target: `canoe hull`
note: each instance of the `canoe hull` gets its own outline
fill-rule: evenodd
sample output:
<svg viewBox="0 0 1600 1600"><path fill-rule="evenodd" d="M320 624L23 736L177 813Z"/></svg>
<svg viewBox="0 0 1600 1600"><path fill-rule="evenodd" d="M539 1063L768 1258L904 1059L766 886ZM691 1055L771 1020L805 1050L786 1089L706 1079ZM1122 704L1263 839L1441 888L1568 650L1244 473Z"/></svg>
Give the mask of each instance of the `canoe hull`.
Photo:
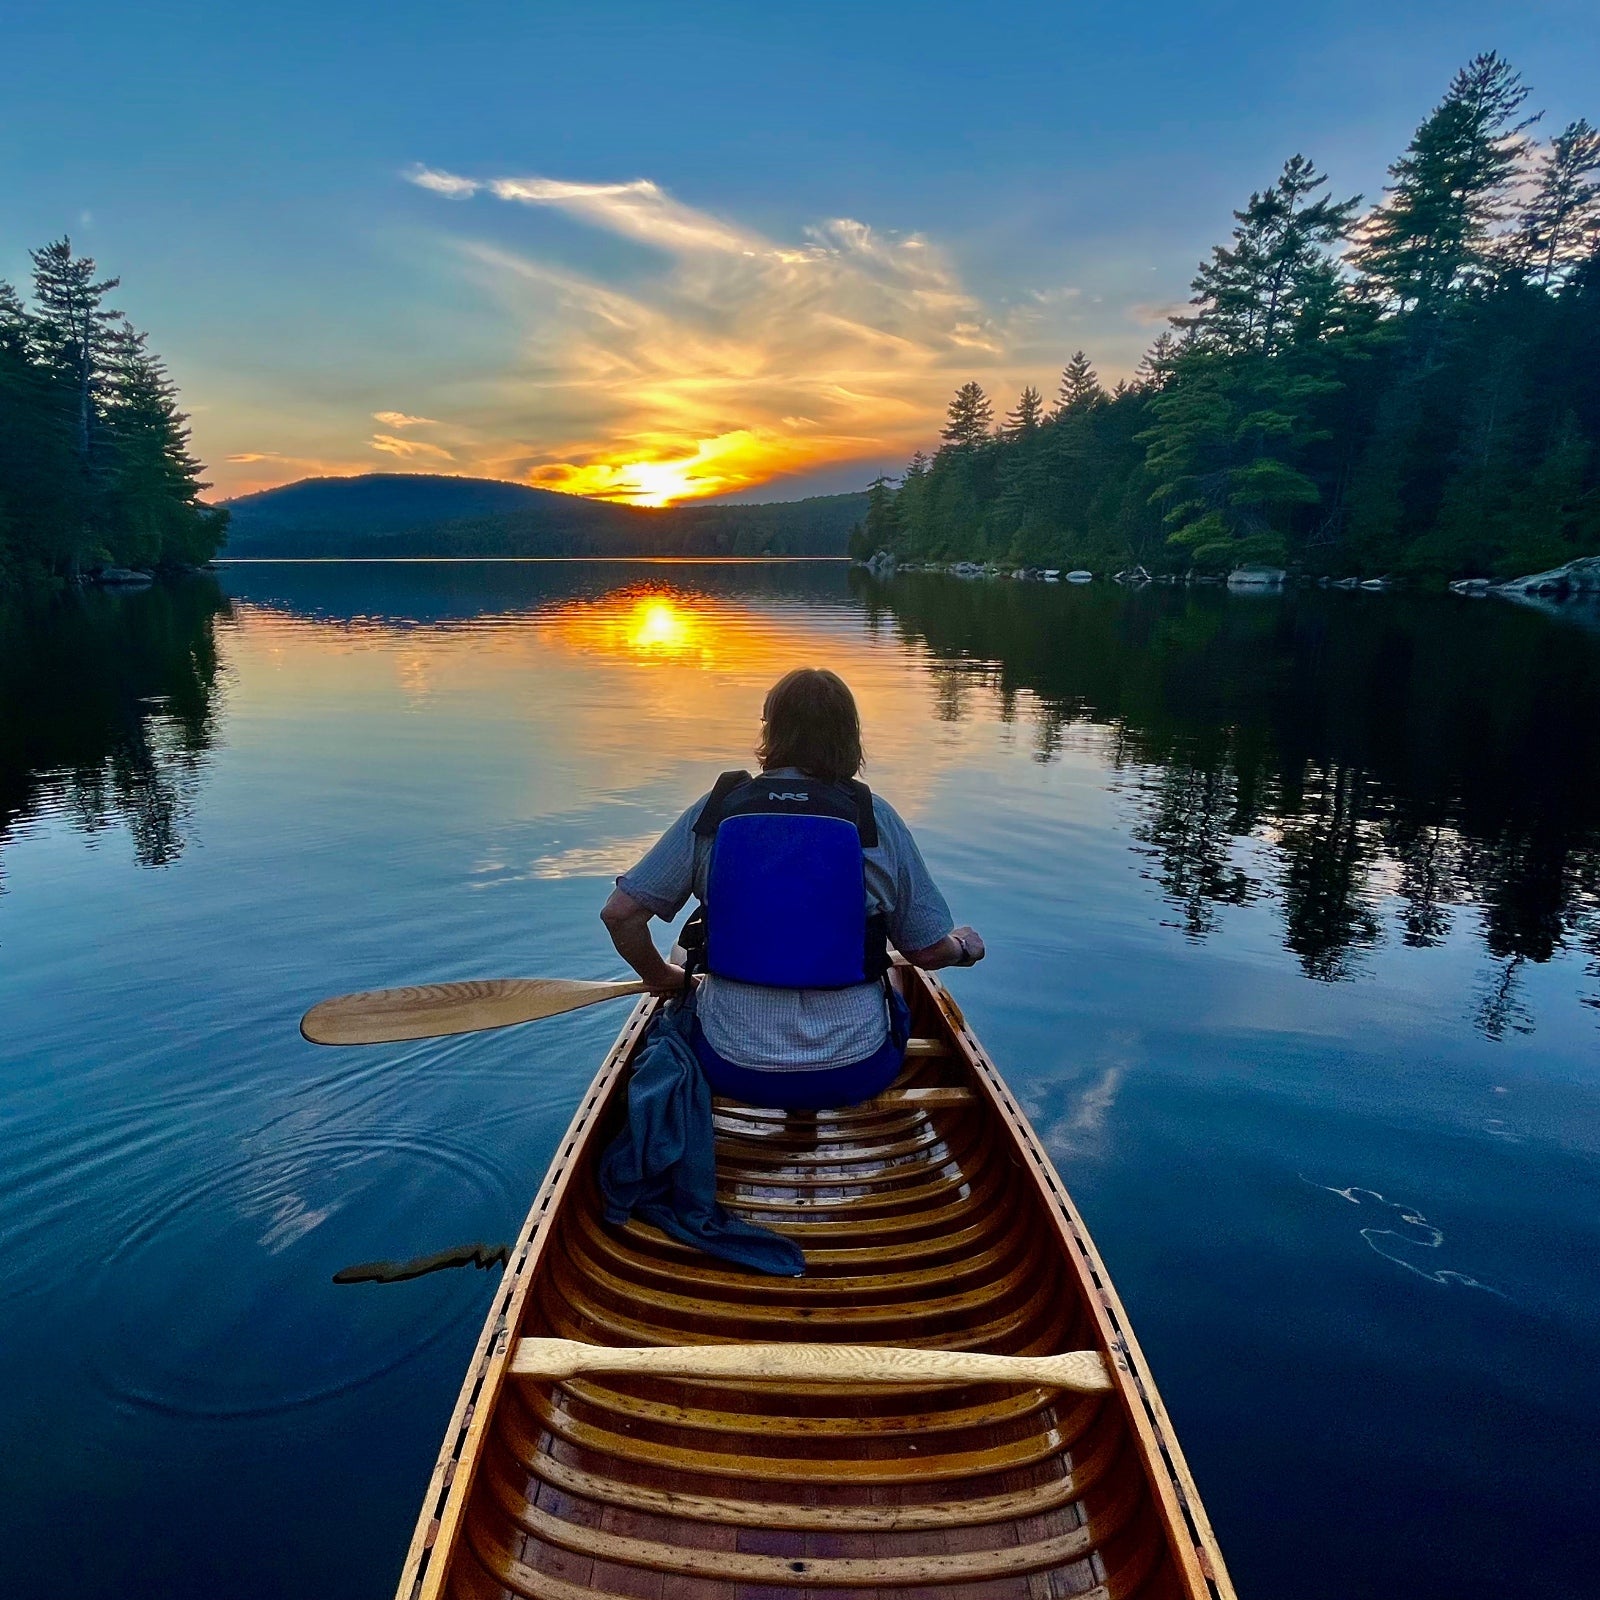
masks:
<svg viewBox="0 0 1600 1600"><path fill-rule="evenodd" d="M639 1224L611 1230L600 1221L593 1165L623 1110L627 1065L653 1015L654 1001L636 1007L584 1098L518 1239L455 1409L400 1582L400 1600L596 1600L778 1600L778 1596L867 1594L910 1600L1051 1600L1055 1597L1227 1600L1233 1593L1192 1479L1128 1321L1076 1208L1010 1092L941 984L909 973L915 1033L931 1042L891 1095L862 1108L789 1115L718 1103L718 1170L725 1203L794 1236L808 1254L804 1279L767 1279L723 1267ZM1095 1347L1109 1358L1117 1388L1108 1396L992 1384L881 1387L599 1377L537 1382L508 1376L515 1339L532 1334L616 1345L805 1341L1038 1354Z"/></svg>

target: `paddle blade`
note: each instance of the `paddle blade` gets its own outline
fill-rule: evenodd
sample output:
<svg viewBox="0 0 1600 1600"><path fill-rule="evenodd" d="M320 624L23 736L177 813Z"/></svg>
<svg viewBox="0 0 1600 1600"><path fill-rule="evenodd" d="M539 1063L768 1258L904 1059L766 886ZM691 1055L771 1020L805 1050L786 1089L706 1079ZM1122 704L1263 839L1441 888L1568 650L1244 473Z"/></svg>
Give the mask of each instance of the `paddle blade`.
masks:
<svg viewBox="0 0 1600 1600"><path fill-rule="evenodd" d="M327 1045L388 1043L486 1030L537 1020L604 1001L644 993L642 982L602 982L560 979L504 979L443 983L356 993L330 998L311 1008L301 1020L301 1034L310 1042Z"/></svg>

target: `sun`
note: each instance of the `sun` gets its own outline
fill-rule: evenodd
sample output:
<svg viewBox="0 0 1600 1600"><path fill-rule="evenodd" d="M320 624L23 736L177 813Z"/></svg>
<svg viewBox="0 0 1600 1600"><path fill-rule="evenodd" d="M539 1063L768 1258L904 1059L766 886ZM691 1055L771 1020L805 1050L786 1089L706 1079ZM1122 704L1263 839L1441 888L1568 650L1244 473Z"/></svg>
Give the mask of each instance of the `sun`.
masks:
<svg viewBox="0 0 1600 1600"><path fill-rule="evenodd" d="M644 454L609 460L597 459L582 463L552 463L536 469L528 480L540 487L646 508L660 508L752 487L785 467L780 447L749 430L740 430L697 441L692 448L660 446Z"/></svg>
<svg viewBox="0 0 1600 1600"><path fill-rule="evenodd" d="M629 503L645 507L660 508L687 498L697 498L709 492L702 481L697 481L694 473L695 461L691 458L671 461L640 461L626 464L619 469L620 478L627 484L626 497Z"/></svg>

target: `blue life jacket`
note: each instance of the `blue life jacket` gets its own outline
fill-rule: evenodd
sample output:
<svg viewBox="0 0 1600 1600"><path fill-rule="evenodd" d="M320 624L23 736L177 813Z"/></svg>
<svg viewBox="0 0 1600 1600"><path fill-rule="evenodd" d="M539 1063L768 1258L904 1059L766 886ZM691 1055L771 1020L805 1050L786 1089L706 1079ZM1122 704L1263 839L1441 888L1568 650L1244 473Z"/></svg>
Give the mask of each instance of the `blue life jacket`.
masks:
<svg viewBox="0 0 1600 1600"><path fill-rule="evenodd" d="M841 988L880 980L890 966L883 915L867 913L863 851L878 843L870 789L854 779L831 784L808 778L756 776L737 770L721 775L695 824L695 835L712 840L704 904L683 935L686 946L701 956L708 973L746 983L794 989Z"/></svg>

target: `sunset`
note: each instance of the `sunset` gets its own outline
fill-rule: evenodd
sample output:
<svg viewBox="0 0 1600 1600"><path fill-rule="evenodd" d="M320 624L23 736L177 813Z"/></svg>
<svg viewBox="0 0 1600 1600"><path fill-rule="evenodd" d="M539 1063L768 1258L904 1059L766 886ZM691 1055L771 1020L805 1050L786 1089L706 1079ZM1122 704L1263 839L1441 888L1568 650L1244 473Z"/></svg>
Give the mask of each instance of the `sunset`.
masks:
<svg viewBox="0 0 1600 1600"><path fill-rule="evenodd" d="M1594 1545L1600 1350L1600 34L1593 0L1087 5L1078 0L594 0L23 4L5 16L0 217L0 1289L4 1304L0 1600L1575 1600L1600 1593Z"/></svg>
<svg viewBox="0 0 1600 1600"><path fill-rule="evenodd" d="M832 11L707 12L699 21L603 8L402 10L383 31L290 6L265 33L245 10L213 17L198 35L160 9L115 49L99 35L78 46L42 11L21 29L11 100L19 132L0 159L8 206L0 278L24 278L26 242L64 234L122 275L121 296L171 363L217 496L237 495L310 476L388 471L480 475L650 507L699 498L786 499L859 487L937 445L946 401L962 381L982 382L1003 414L1026 383L1053 397L1066 355L1085 347L1106 384L1131 377L1230 211L1297 147L1320 155L1344 190L1377 194L1390 154L1454 64L1492 35L1540 88L1549 130L1581 111L1595 61L1555 4L1486 20L1458 7L1419 13L1391 40L1381 6L1325 16L1278 10L1265 30L1242 12L1224 22L1168 8L1131 25L1064 7L984 14L979 68L960 8L914 13L849 10L850 51L831 48ZM71 53L84 96L71 138L43 137L54 96L42 63ZM179 56L187 69L150 105L126 69ZM138 155L112 131L138 106Z"/></svg>

